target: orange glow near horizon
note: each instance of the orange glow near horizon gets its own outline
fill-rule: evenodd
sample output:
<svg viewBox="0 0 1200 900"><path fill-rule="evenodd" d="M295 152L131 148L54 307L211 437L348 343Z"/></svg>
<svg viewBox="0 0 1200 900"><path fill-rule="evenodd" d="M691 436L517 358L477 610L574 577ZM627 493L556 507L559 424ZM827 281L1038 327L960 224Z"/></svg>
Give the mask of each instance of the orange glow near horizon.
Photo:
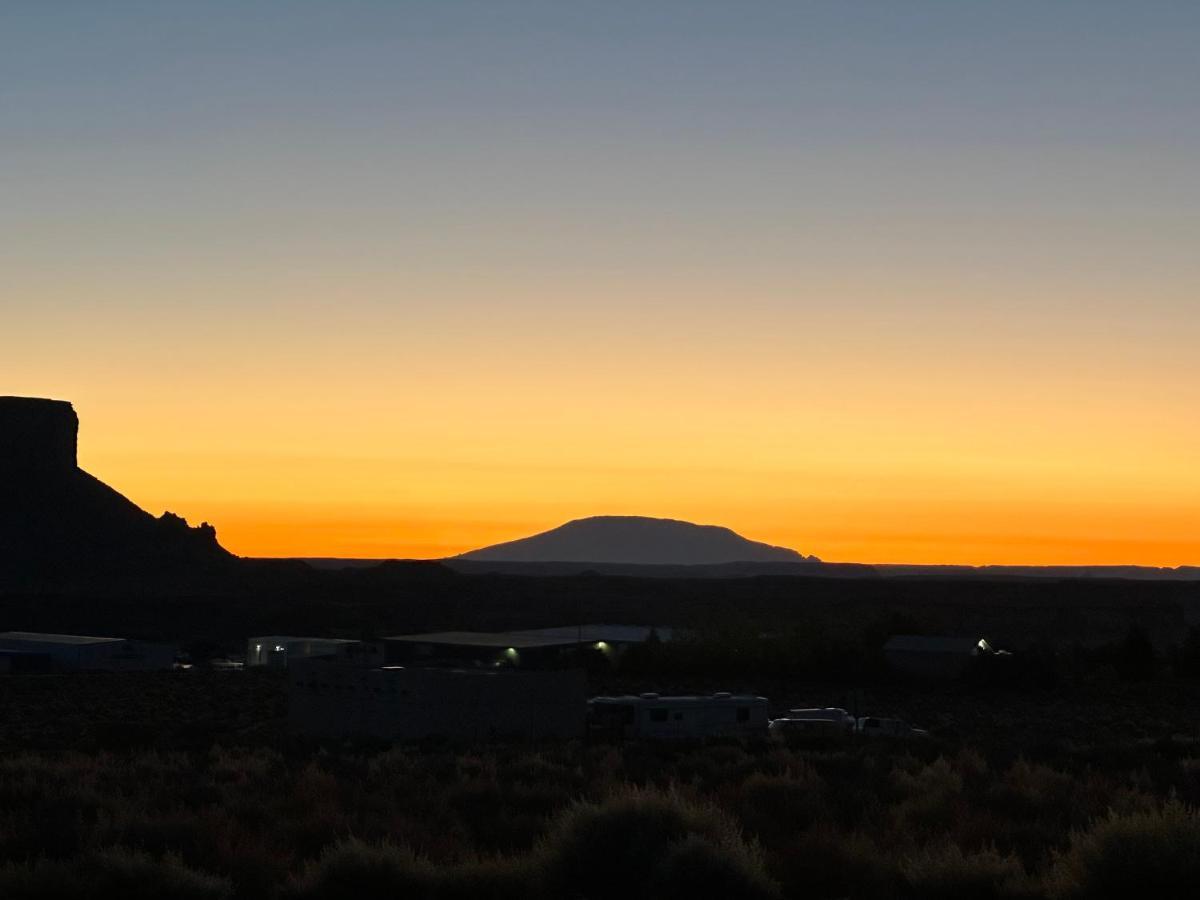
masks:
<svg viewBox="0 0 1200 900"><path fill-rule="evenodd" d="M710 523L835 562L1200 565L1200 117L1195 116L1200 4L1110 4L1093 16L1070 4L849 4L656 4L517 4L198 4L9 4L0 34L4 203L0 203L0 393L70 399L81 417L80 464L149 511L211 522L226 548L246 556L441 557L597 514L636 514Z"/></svg>
<svg viewBox="0 0 1200 900"><path fill-rule="evenodd" d="M1111 427L1120 390L1096 405L1063 406L1053 383L1036 390L1015 384L980 408L969 399L982 386L929 379L920 385L859 383L835 397L799 397L784 383L761 383L757 395L735 404L718 381L698 374L685 391L665 373L643 392L625 381L539 388L497 372L486 395L423 392L398 399L384 386L355 395L350 384L301 392L306 402L271 403L261 390L232 391L216 404L159 397L138 410L77 401L81 418L81 465L156 514L165 509L216 525L221 542L238 555L391 558L439 558L542 531L573 518L604 514L648 515L725 525L749 538L789 547L832 561L944 564L1175 565L1200 563L1200 485L1193 465L1200 427L1176 421L1149 400L1120 414L1121 428Z"/></svg>
<svg viewBox="0 0 1200 900"><path fill-rule="evenodd" d="M217 320L193 315L188 341L175 341L152 306L125 320L83 316L61 329L53 346L13 343L11 392L71 399L81 418L81 466L156 514L166 509L216 526L221 543L238 555L436 558L549 529L572 518L604 514L646 515L725 525L746 536L833 561L968 564L1134 564L1170 566L1200 563L1200 422L1200 370L1187 327L1142 342L1056 332L1050 340L983 313L951 339L939 329L864 322L853 303L816 321L777 311L743 323L696 313L684 329L647 310L639 330L614 330L604 322L574 313L550 324L425 321L414 339L405 320L382 312L350 329L323 330L324 302L285 315L246 316L229 336ZM84 347L92 341L125 342L125 354L97 366ZM687 295L704 299L720 288L695 284Z"/></svg>

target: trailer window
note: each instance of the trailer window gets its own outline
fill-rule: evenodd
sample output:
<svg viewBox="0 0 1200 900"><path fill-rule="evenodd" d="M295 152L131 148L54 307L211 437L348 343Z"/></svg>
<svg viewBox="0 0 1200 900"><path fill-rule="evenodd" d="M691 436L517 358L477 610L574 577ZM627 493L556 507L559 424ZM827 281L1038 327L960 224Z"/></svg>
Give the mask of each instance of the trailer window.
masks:
<svg viewBox="0 0 1200 900"><path fill-rule="evenodd" d="M747 707L737 707L737 722L748 722L750 719L750 709Z"/></svg>
<svg viewBox="0 0 1200 900"><path fill-rule="evenodd" d="M666 722L668 719L668 710L664 708L655 708L650 710L649 715L650 722Z"/></svg>

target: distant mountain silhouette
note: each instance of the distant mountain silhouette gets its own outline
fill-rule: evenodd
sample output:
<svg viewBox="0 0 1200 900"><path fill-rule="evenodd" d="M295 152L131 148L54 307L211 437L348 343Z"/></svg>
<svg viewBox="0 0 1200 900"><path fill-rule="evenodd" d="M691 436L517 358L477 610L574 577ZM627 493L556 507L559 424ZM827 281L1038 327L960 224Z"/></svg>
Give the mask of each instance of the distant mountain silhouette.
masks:
<svg viewBox="0 0 1200 900"><path fill-rule="evenodd" d="M70 402L20 397L0 397L0 583L18 584L51 580L76 581L91 574L152 573L179 567L194 567L234 559L217 543L215 529L205 523L192 529L184 519L168 512L156 518L78 467L76 454L78 419Z"/></svg>
<svg viewBox="0 0 1200 900"><path fill-rule="evenodd" d="M878 572L866 565L812 561L788 562L734 562L715 564L649 564L594 562L521 562L465 559L460 557L441 561L443 566L461 575L494 575L528 577L547 577L596 576L659 580L682 579L692 580L701 579L796 578L878 578Z"/></svg>
<svg viewBox="0 0 1200 900"><path fill-rule="evenodd" d="M535 563L556 562L655 565L712 565L755 562L820 563L815 557L806 557L794 550L749 540L724 527L701 525L676 520L631 516L599 516L571 521L557 528L526 538L473 550L454 559L471 561Z"/></svg>

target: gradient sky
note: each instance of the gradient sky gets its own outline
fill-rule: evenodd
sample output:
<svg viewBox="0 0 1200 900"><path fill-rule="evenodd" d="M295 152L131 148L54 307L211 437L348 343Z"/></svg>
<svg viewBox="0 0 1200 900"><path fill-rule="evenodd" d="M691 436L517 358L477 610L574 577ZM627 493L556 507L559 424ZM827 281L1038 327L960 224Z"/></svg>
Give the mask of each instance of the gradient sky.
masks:
<svg viewBox="0 0 1200 900"><path fill-rule="evenodd" d="M82 419L80 464L147 508L211 521L229 549L251 555L440 556L601 513L659 515L720 524L833 561L1200 564L1200 4L1189 2L536 2L169 2L8 0L0 5L0 392L72 399Z"/></svg>

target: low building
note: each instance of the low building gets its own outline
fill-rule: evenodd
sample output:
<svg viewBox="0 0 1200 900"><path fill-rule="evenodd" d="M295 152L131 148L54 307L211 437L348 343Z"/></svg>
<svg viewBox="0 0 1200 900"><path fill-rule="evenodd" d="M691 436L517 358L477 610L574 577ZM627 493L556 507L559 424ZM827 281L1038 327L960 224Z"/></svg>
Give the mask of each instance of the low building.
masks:
<svg viewBox="0 0 1200 900"><path fill-rule="evenodd" d="M955 637L912 635L897 635L890 638L884 646L884 657L889 666L898 672L922 678L954 678L960 676L973 661L981 656L995 654L993 649L983 637Z"/></svg>
<svg viewBox="0 0 1200 900"><path fill-rule="evenodd" d="M580 670L547 672L511 670L506 668L464 669L410 667L369 667L327 657L298 660L289 665L289 725L294 733L317 738L365 737L399 741L438 737L464 740L571 738L583 735L587 710L585 674Z"/></svg>
<svg viewBox="0 0 1200 900"><path fill-rule="evenodd" d="M516 635L534 637L542 636L564 639L580 643L603 643L616 647L621 647L652 640L669 641L674 638L674 629L668 627L600 624L585 624L533 629L524 629L508 632Z"/></svg>
<svg viewBox="0 0 1200 900"><path fill-rule="evenodd" d="M22 632L0 632L0 652L27 654L47 657L54 671L97 671L131 670L142 671L172 668L175 657L175 648L169 645L130 640L125 638ZM10 670L16 672L25 664L19 662L14 666L10 661Z"/></svg>
<svg viewBox="0 0 1200 900"><path fill-rule="evenodd" d="M664 696L654 693L612 697L596 697L589 701L588 732L596 737L612 739L691 739L725 735L766 734L769 721L769 701L763 697L720 692L710 695Z"/></svg>
<svg viewBox="0 0 1200 900"><path fill-rule="evenodd" d="M377 664L382 661L382 650L378 645L347 639L293 636L285 635L250 637L247 642L246 667L261 667L286 668L294 661L313 657L336 656L364 659L371 664Z"/></svg>
<svg viewBox="0 0 1200 900"><path fill-rule="evenodd" d="M652 640L671 640L672 629L646 626L600 625L592 624L499 632L452 631L393 636L385 639L385 659L388 664L427 663L438 661L480 666L542 668L577 664L580 651L592 651L611 658L620 655L627 646Z"/></svg>
<svg viewBox="0 0 1200 900"><path fill-rule="evenodd" d="M47 674L54 670L53 658L47 653L17 650L0 650L0 674L4 675L39 674Z"/></svg>

